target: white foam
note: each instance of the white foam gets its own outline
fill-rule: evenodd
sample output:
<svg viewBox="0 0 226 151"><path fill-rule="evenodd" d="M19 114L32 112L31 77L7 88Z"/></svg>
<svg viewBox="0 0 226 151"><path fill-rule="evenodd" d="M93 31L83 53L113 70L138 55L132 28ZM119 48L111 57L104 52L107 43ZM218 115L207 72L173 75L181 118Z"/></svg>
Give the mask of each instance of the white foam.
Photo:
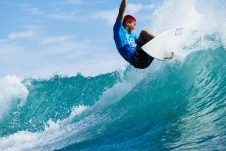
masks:
<svg viewBox="0 0 226 151"><path fill-rule="evenodd" d="M225 9L224 7L220 8L219 6L223 5L224 4L225 6L225 2L216 1L210 0L182 0L184 1L178 0L167 0L165 1L164 1L163 5L157 9L156 9L152 15L152 27L151 29L158 34L169 29L183 25L188 26L195 27L199 29L206 30L206 31L222 29L222 26L226 23L226 19L223 17L225 13Z"/></svg>
<svg viewBox="0 0 226 151"><path fill-rule="evenodd" d="M5 114L9 111L10 107L14 101L19 101L19 105L21 106L24 105L25 102L28 94L28 91L25 85L22 83L20 78L19 78L14 75L10 75L0 78L0 120L2 119Z"/></svg>
<svg viewBox="0 0 226 151"><path fill-rule="evenodd" d="M88 109L89 107L81 105L73 107L70 115L68 118L61 120L59 120L55 122L51 119L48 121L45 127L45 130L55 130L60 129L63 125L67 125L70 124L70 123L74 118L82 113Z"/></svg>
<svg viewBox="0 0 226 151"><path fill-rule="evenodd" d="M75 127L72 129L69 128L71 127L67 127L73 119L75 117L84 112L89 107L80 105L79 106L75 106L72 110L70 116L62 120L59 120L55 122L54 121L50 119L47 123L45 127L44 131L36 132L22 131L18 132L6 137L0 138L0 150L9 151L13 151L34 150L52 150L56 149L56 146L50 146L46 148L42 148L49 145L48 144L54 143L59 138L63 139L66 135L67 134L71 134L67 131L71 131L75 132L76 130L79 131L79 127Z"/></svg>
<svg viewBox="0 0 226 151"><path fill-rule="evenodd" d="M38 138L41 136L37 133L34 133L26 131L21 131L7 137L0 138L0 150L9 151L22 151L26 149L31 148L33 146L33 142L37 143L41 141L42 140Z"/></svg>
<svg viewBox="0 0 226 151"><path fill-rule="evenodd" d="M189 54L197 50L213 49L219 46L217 43L218 39L212 42L205 37L208 35L212 35L216 33L222 33L221 38L225 48L226 44L226 20L224 16L225 12L225 7L221 6L226 4L226 3L222 1L218 0L217 1L209 0L164 0L163 5L156 9L152 15L152 23L151 30L157 35L169 29L182 26L188 27L199 32L191 36L184 41L185 45L188 49L184 49L182 53L184 58Z"/></svg>
<svg viewBox="0 0 226 151"><path fill-rule="evenodd" d="M195 0L182 0L184 1L178 0L166 0L160 8L159 8L153 13L152 18L152 28L151 28L154 32L158 34L169 29L183 25L188 26L197 26L204 21L202 14L200 14L197 10L195 6Z"/></svg>

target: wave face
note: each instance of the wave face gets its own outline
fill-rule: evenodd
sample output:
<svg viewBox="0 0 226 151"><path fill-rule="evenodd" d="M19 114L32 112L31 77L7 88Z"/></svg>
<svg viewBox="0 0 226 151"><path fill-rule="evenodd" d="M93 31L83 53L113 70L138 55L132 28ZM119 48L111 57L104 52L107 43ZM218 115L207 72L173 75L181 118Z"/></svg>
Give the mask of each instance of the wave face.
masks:
<svg viewBox="0 0 226 151"><path fill-rule="evenodd" d="M29 79L21 80L14 76L8 76L0 80L1 86L1 90L8 89L0 92L1 105L0 130L0 150L115 150L226 150L226 105L226 77L226 64L225 60L226 56L226 51L222 44L217 47L213 49L196 51L187 56L182 62L174 62L168 63L155 61L149 69L145 70L136 70L130 67L123 71L118 71L93 77L86 77L79 75L72 77L67 77L55 76L47 80L41 80Z"/></svg>

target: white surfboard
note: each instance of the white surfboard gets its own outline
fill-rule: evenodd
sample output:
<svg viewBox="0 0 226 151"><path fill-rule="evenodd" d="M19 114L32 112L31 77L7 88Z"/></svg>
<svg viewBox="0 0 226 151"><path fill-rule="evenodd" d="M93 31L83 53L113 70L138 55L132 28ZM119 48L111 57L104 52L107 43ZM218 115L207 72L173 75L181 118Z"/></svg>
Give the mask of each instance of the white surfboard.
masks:
<svg viewBox="0 0 226 151"><path fill-rule="evenodd" d="M153 39L141 47L145 52L156 59L160 60L164 60L170 57L172 52L174 53L174 58L176 58L180 56L180 52L181 46L186 40L187 38L191 38L192 34L192 30L186 27L182 27L184 26L180 27L179 27L171 29L157 36Z"/></svg>

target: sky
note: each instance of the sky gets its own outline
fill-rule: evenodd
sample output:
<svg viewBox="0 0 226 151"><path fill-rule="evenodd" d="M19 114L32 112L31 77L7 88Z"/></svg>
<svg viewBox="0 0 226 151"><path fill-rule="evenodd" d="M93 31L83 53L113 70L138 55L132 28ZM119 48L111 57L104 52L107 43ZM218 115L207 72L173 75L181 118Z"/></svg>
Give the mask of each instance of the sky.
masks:
<svg viewBox="0 0 226 151"><path fill-rule="evenodd" d="M121 0L0 0L0 70L0 77L11 75L28 78L50 77L54 75L74 76L80 73L87 76L94 76L103 73L111 72L117 70L124 69L128 64L119 54L114 43L113 36L113 26L117 15ZM226 0L128 0L126 14L132 14L137 20L137 26L135 32L138 36L142 29L146 29L155 35L173 27L190 24L198 25L202 28L212 26L214 30L219 29L226 34L226 23L225 14Z"/></svg>
<svg viewBox="0 0 226 151"><path fill-rule="evenodd" d="M24 77L46 77L57 74L60 75L72 76L78 73L85 75L97 75L102 73L111 72L123 68L128 64L118 53L113 40L113 32L112 28L116 18L121 0L9 0L0 0L0 19L1 23L0 34L0 76L5 76L11 74ZM148 28L151 24L151 15L156 7L161 4L161 1L149 0L129 0L127 7L126 14L133 14L137 19L137 28L134 33L139 34L142 28Z"/></svg>

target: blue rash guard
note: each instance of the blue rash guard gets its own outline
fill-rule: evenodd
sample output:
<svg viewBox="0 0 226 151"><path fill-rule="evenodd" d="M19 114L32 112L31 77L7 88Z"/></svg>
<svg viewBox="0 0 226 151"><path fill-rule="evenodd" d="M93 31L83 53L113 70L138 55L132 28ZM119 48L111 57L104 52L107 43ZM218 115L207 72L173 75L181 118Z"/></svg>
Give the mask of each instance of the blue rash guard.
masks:
<svg viewBox="0 0 226 151"><path fill-rule="evenodd" d="M114 38L116 46L121 56L127 61L131 64L136 51L137 39L137 37L135 33L130 33L123 27L122 22L121 20L116 20L113 30L114 34Z"/></svg>

